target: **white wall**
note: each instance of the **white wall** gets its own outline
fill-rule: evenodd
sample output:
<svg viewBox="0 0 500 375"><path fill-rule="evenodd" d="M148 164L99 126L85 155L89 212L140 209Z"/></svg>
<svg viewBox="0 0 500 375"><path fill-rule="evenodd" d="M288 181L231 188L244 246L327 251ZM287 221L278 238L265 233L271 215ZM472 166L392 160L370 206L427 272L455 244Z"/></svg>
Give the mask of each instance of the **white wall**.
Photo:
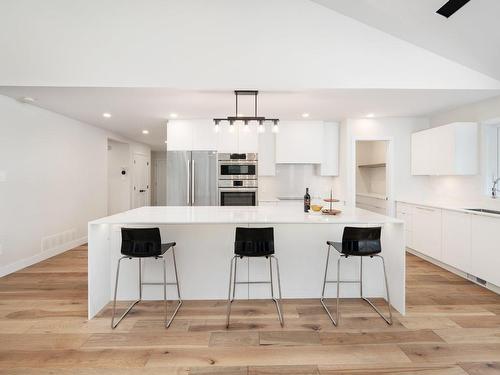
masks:
<svg viewBox="0 0 500 375"><path fill-rule="evenodd" d="M355 162L354 141L359 140L392 140L392 162L388 152L388 164L392 163L392 178L393 184L392 198L396 200L406 198L419 197L427 193L427 177L411 176L411 133L430 127L428 119L422 118L375 118L373 119L348 119L343 122L341 128L341 145L343 160L341 164L341 171L340 180L338 181L342 199L353 205L355 201ZM387 173L391 172L388 166Z"/></svg>
<svg viewBox="0 0 500 375"><path fill-rule="evenodd" d="M22 104L10 98L0 96L0 175L5 174L5 180L0 183L0 237L2 254L0 256L0 276L34 263L86 241L87 221L107 215L107 138L121 138L100 129L30 105ZM130 148L149 152L149 147L132 143Z"/></svg>
<svg viewBox="0 0 500 375"><path fill-rule="evenodd" d="M500 88L498 81L308 0L150 0L146 3L135 0L110 1L95 0L1 0L0 5L0 56L0 85L80 86L109 87L167 87L215 90L240 88L279 89L373 88L472 89Z"/></svg>
<svg viewBox="0 0 500 375"><path fill-rule="evenodd" d="M492 176L495 172L495 165L492 163L488 163L488 159L493 160L497 157L491 153L500 151L492 149L493 139L496 135L494 130L489 128L490 124L500 124L500 97L499 97L464 106L432 116L430 122L432 126L439 126L454 122L466 121L477 122L480 124L480 143L479 148L480 152L479 156L480 160L480 174L473 176L437 176L429 177L429 184L435 200L468 202L487 203L491 204L495 203L489 197L490 193Z"/></svg>

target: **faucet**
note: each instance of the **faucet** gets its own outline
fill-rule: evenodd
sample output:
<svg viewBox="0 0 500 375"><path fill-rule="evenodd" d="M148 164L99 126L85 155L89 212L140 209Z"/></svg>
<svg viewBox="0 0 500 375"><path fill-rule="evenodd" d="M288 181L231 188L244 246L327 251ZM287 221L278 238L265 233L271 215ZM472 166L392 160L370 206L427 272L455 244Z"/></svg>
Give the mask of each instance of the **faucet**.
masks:
<svg viewBox="0 0 500 375"><path fill-rule="evenodd" d="M498 179L494 179L492 189L492 198L495 199L496 199L497 195L497 191L500 191L497 187L498 182L499 184L500 178L496 178Z"/></svg>

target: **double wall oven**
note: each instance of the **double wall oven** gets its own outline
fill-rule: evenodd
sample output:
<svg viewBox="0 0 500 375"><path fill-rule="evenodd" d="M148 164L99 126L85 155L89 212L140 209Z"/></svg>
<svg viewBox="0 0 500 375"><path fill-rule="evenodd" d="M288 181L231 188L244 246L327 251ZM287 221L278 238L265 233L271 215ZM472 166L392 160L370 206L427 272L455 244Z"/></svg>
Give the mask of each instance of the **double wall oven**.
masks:
<svg viewBox="0 0 500 375"><path fill-rule="evenodd" d="M258 164L257 166L258 159L256 153L248 153L244 154L232 153L220 153L218 156L218 179L219 205L224 206L256 206L258 203Z"/></svg>

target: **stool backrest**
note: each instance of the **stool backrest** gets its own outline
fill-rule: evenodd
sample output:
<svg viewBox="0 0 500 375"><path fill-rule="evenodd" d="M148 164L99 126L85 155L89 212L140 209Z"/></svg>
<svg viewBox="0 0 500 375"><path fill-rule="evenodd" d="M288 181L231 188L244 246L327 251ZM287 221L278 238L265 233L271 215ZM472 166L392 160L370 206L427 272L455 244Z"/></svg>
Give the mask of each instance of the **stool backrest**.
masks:
<svg viewBox="0 0 500 375"><path fill-rule="evenodd" d="M235 246L234 251L236 255L253 257L262 256L268 256L274 254L274 231L273 227L263 228L251 228L237 227L235 237Z"/></svg>
<svg viewBox="0 0 500 375"><path fill-rule="evenodd" d="M382 252L380 239L381 235L381 227L359 228L361 227L345 227L344 229L342 241L342 253L352 255L376 254Z"/></svg>
<svg viewBox="0 0 500 375"><path fill-rule="evenodd" d="M161 237L159 228L121 228L122 241L121 250L121 254L135 257L151 257L161 255Z"/></svg>

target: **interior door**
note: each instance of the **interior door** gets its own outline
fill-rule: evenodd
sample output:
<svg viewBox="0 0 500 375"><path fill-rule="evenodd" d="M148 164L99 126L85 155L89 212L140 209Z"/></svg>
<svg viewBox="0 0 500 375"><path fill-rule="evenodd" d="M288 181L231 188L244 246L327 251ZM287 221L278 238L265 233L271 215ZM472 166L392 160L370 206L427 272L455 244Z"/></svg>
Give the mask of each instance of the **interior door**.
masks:
<svg viewBox="0 0 500 375"><path fill-rule="evenodd" d="M148 156L144 154L134 153L133 168L133 208L143 207L149 205L150 189L150 161Z"/></svg>
<svg viewBox="0 0 500 375"><path fill-rule="evenodd" d="M192 205L197 206L213 206L217 205L217 155L216 151L192 151L191 172L191 177Z"/></svg>

